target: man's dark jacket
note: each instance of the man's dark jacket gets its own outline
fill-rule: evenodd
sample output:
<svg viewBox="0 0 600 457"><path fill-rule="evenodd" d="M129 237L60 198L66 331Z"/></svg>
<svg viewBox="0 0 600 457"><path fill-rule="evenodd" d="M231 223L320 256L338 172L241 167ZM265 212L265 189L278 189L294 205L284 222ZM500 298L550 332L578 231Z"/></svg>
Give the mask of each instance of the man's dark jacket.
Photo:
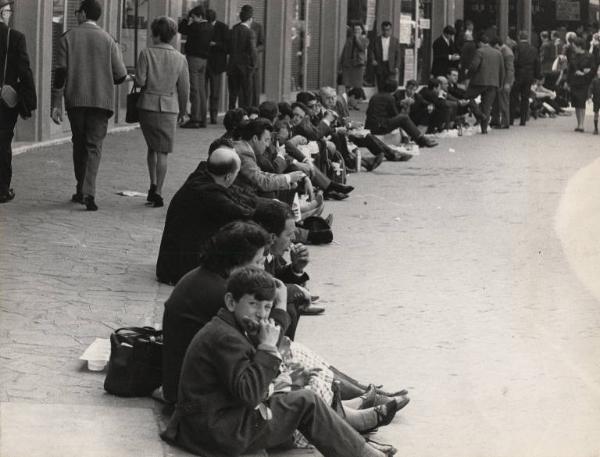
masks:
<svg viewBox="0 0 600 457"><path fill-rule="evenodd" d="M185 52L186 56L198 57L208 59L209 57L209 44L213 35L213 27L208 21L194 22L188 25L186 21L182 21L179 26L179 32L187 36L185 47Z"/></svg>
<svg viewBox="0 0 600 457"><path fill-rule="evenodd" d="M253 71L257 64L257 53L254 33L247 26L242 23L238 23L231 29L228 48L229 52L229 58L226 71L231 72L237 69L242 72L249 72Z"/></svg>
<svg viewBox="0 0 600 457"><path fill-rule="evenodd" d="M219 74L225 71L227 64L227 42L229 31L228 25L220 21L216 21L213 26L213 31L212 40L216 44L210 48L208 63L208 70L214 74Z"/></svg>
<svg viewBox="0 0 600 457"><path fill-rule="evenodd" d="M515 72L515 81L518 83L529 83L535 79L540 78L541 74L539 55L537 50L526 41L520 41L517 46L514 52L515 56L514 62Z"/></svg>
<svg viewBox="0 0 600 457"><path fill-rule="evenodd" d="M448 44L442 35L434 41L432 46L433 52L433 58L431 72L433 76L446 76L450 67L458 68L458 62L449 60L450 55L459 53L453 40L450 40Z"/></svg>
<svg viewBox="0 0 600 457"><path fill-rule="evenodd" d="M6 71L6 78L4 84L12 86L19 93L19 103L17 107L21 116L25 118L30 117L32 112L37 108L37 96L29 59L26 48L26 42L25 35L18 31L11 28L10 33ZM0 22L0 83L5 70L5 63L7 44L8 27L4 23ZM3 120L0 118L0 128L3 124Z"/></svg>
<svg viewBox="0 0 600 457"><path fill-rule="evenodd" d="M175 284L186 273L199 265L199 257L204 243L223 226L231 221L249 219L253 213L253 208L243 203L233 191L216 183L206 169L206 163L202 162L197 170L189 176L187 180L174 196L168 210L156 268L157 277L160 282Z"/></svg>

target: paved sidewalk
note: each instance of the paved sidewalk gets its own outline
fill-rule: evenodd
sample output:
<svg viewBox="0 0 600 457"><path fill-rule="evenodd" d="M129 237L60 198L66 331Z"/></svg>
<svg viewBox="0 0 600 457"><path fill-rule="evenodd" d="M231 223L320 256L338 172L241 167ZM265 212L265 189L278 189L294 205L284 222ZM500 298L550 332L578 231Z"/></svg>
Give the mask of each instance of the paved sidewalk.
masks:
<svg viewBox="0 0 600 457"><path fill-rule="evenodd" d="M412 403L377 438L397 445L400 456L579 456L600 454L597 431L600 427L600 318L597 299L580 278L571 248L584 255L589 245L581 246L571 220L577 213L567 195L580 195L581 186L566 194L568 180L598 157L599 137L573 133L574 118L533 120L528 127L441 141L437 148L421 150L421 155L406 163L384 163L376 172L351 175L350 181L356 188L348 202L328 202L325 213L334 212L334 244L311 248L311 290L320 295L328 310L324 316L303 318L297 338L357 378L411 390ZM154 281L154 268L166 210L145 207L143 198L116 195L123 190L147 191L146 146L139 130L108 136L98 177L97 213L69 201L75 189L69 143L23 153L14 158L15 201L0 206L0 456L43 456L184 455L159 441L160 408L150 399L121 399L103 393L104 373L90 373L77 358L96 337L107 337L115 327L160 322L163 304L172 289ZM206 130L178 131L177 149L170 157L165 193L166 202L205 155L209 144L222 130L212 126ZM554 229L560 219L561 237Z"/></svg>

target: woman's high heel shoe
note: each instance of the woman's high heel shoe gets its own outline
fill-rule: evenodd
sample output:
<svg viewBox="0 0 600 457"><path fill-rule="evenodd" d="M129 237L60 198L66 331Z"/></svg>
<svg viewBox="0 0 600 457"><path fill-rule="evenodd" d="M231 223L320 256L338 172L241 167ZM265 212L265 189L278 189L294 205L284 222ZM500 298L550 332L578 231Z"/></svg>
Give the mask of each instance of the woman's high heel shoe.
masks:
<svg viewBox="0 0 600 457"><path fill-rule="evenodd" d="M152 203L154 200L154 196L156 195L156 191L157 187L155 184L151 184L150 188L148 191L147 198L147 202L148 202Z"/></svg>
<svg viewBox="0 0 600 457"><path fill-rule="evenodd" d="M156 208L165 206L164 205L164 202L162 196L157 194L155 194L153 200L153 202L152 207Z"/></svg>

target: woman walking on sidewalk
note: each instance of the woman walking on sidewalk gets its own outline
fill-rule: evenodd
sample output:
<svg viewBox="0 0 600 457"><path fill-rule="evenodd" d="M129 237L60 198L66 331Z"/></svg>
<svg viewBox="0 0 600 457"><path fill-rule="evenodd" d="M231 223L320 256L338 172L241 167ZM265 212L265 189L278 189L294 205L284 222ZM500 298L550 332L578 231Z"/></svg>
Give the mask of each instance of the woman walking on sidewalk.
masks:
<svg viewBox="0 0 600 457"><path fill-rule="evenodd" d="M584 127L585 113L590 84L594 75L593 71L594 63L591 54L587 53L584 48L585 44L582 38L576 38L572 44L572 52L569 57L569 75L568 80L571 91L571 102L576 114L577 122L576 132L584 132Z"/></svg>
<svg viewBox="0 0 600 457"><path fill-rule="evenodd" d="M173 19L165 16L155 18L151 25L153 45L141 51L136 68L136 82L143 89L137 106L139 110L140 125L148 147L147 160L150 182L147 200L152 207L163 207L162 190L167 170L167 155L172 152L177 122L183 120L189 95L189 73L185 57L169 44L177 32L177 25Z"/></svg>

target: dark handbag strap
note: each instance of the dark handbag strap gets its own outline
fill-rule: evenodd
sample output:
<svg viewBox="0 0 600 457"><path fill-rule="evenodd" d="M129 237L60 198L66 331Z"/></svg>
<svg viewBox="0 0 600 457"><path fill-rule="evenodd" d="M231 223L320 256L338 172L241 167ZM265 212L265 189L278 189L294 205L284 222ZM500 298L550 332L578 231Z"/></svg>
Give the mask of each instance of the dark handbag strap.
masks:
<svg viewBox="0 0 600 457"><path fill-rule="evenodd" d="M7 65L7 61L9 49L10 32L10 28L7 28L7 41L5 58L3 76L2 80L2 84L0 84L0 87L4 86L5 79L6 77Z"/></svg>
<svg viewBox="0 0 600 457"><path fill-rule="evenodd" d="M162 336L162 331L156 329L152 327L123 327L115 330L114 334L125 337L127 336L123 334L129 333L132 337L140 336L145 337L158 337Z"/></svg>

